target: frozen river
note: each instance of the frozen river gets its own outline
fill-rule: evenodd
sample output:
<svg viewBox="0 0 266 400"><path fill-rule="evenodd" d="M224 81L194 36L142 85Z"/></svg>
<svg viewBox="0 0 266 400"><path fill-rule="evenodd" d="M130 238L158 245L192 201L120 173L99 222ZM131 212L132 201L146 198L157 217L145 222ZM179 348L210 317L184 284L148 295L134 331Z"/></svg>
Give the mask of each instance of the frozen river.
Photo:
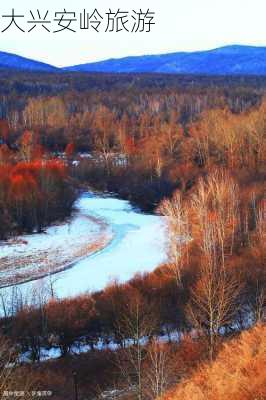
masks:
<svg viewBox="0 0 266 400"><path fill-rule="evenodd" d="M116 279L120 282L124 282L131 278L138 272L152 271L166 259L166 234L163 220L160 216L144 214L135 210L129 202L109 196L98 195L90 193L84 193L76 203L77 214L82 213L105 221L112 233L112 239L103 249L80 260L74 263L72 267L56 274L49 278L43 278L30 282L17 285L18 291L28 298L33 290L38 293L43 288L49 286L49 282L52 281L55 292L58 297L63 298L70 296L75 296L88 291L98 290L104 288L111 280ZM8 287L0 291L5 297L9 297L11 293L14 293L14 287ZM71 245L66 240L66 246Z"/></svg>

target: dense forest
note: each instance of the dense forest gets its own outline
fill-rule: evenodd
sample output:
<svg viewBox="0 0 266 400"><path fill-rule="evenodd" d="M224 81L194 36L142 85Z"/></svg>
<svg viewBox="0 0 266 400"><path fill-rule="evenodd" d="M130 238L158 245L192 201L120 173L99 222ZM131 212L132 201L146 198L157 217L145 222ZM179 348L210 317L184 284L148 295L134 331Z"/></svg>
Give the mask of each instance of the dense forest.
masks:
<svg viewBox="0 0 266 400"><path fill-rule="evenodd" d="M144 209L154 209L162 198L171 194L177 187L183 190L190 189L199 175L203 175L212 166L223 166L238 174L239 180L244 175L258 179L260 175L262 158L265 153L265 139L263 131L265 78L251 77L182 77L177 76L129 75L29 74L8 72L1 77L0 115L2 119L0 130L0 140L12 150L18 153L25 130L31 132L31 158L36 152L36 146L51 157L68 149L68 153L74 152L80 156L79 167L74 173L79 180L89 182L97 188L116 192L120 195L138 203ZM84 153L97 155L85 160Z"/></svg>
<svg viewBox="0 0 266 400"><path fill-rule="evenodd" d="M19 288L15 288L11 304L1 294L2 316L0 323L3 355L12 347L9 362L22 354L29 354L33 363L14 368L14 372L6 377L4 356L2 363L4 385L11 388L15 378L18 387L27 390L32 386L44 391L51 390L55 399L73 399L73 372L77 373L79 398L138 399L207 399L262 400L266 398L265 384L265 327L266 285L265 231L266 77L212 77L141 75L30 74L13 72L2 72L0 82L0 238L23 232L41 231L52 222L70 215L78 191L85 187L112 192L135 203L141 208L167 217L169 234L169 261L151 273L139 274L125 284L114 282L102 291L60 301L54 292L52 279L44 299L39 293L31 293L35 300L34 306L21 297ZM60 358L40 363L42 348L59 350ZM73 348L87 350L74 355Z"/></svg>

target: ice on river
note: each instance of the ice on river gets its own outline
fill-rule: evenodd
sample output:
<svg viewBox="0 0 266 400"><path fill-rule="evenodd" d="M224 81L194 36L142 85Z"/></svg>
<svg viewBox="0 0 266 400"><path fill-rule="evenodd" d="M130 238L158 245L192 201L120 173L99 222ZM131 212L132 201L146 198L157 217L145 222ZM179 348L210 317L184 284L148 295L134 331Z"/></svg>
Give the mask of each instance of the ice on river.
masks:
<svg viewBox="0 0 266 400"><path fill-rule="evenodd" d="M75 296L84 292L98 290L103 288L113 279L123 282L131 278L138 272L152 271L154 269L166 259L166 232L163 219L160 216L144 214L133 209L129 202L109 196L106 197L89 193L84 193L77 203L78 212L83 215L85 214L104 220L112 231L113 238L105 248L96 253L74 263L73 267L53 275L54 279L54 287L57 297L64 298L70 296ZM25 295L31 292L32 288L47 285L48 277L41 280L26 283L19 285L19 290ZM66 240L66 251L71 244ZM1 290L12 291L11 287Z"/></svg>

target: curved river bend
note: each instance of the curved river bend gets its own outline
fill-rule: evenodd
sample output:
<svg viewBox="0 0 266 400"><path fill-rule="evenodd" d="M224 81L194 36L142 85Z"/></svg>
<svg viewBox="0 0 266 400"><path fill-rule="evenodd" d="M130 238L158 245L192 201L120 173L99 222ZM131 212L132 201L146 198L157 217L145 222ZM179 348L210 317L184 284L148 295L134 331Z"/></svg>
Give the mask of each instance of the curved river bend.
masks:
<svg viewBox="0 0 266 400"><path fill-rule="evenodd" d="M112 279L116 279L120 282L124 282L131 278L138 272L148 272L154 269L166 259L166 234L163 220L160 216L144 214L134 210L128 201L118 199L110 196L106 197L90 193L86 193L81 196L76 205L77 209L84 214L102 219L109 225L113 235L112 241L103 249L74 263L72 267L56 274L49 278L42 278L35 281L24 283L16 286L16 290L25 298L29 298L33 292L38 293L41 289L49 286L49 282L53 281L53 288L57 297L62 298L70 296L76 296L85 292L103 289ZM14 288L13 286L0 290L0 293L6 298L14 294Z"/></svg>

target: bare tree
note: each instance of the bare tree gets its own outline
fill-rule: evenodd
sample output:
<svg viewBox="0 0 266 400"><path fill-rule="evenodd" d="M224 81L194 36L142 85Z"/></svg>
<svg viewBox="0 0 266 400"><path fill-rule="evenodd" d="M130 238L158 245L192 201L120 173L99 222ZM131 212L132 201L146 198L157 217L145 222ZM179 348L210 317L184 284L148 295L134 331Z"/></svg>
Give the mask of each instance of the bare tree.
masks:
<svg viewBox="0 0 266 400"><path fill-rule="evenodd" d="M112 126L114 122L114 116L108 108L104 106L99 106L94 115L93 126L97 132L94 136L94 142L95 148L101 155L105 164L106 169L108 174L110 173L110 169L112 153L116 143L114 134Z"/></svg>
<svg viewBox="0 0 266 400"><path fill-rule="evenodd" d="M168 251L169 261L168 265L170 273L172 273L175 278L177 286L181 285L182 281L182 271L187 264L188 260L188 246L190 239L190 225L188 219L188 214L183 202L181 194L177 191L176 191L171 199L165 199L158 208L158 212L167 217L168 231Z"/></svg>
<svg viewBox="0 0 266 400"><path fill-rule="evenodd" d="M204 331L208 333L210 357L212 359L218 337L222 328L232 322L238 310L241 290L242 286L239 279L230 271L226 267L226 258L230 253L236 230L238 211L237 188L233 181L225 174L219 174L215 172L208 177L205 183L202 179L199 183L198 189L193 198L192 203L198 227L198 240L200 249L199 270L199 277L197 282L191 291L192 299L188 307L188 314L193 326L197 328L200 332Z"/></svg>
<svg viewBox="0 0 266 400"><path fill-rule="evenodd" d="M257 281L256 291L249 301L249 310L251 310L254 324L255 323L263 321L266 319L266 291L265 287L261 285L261 283Z"/></svg>
<svg viewBox="0 0 266 400"><path fill-rule="evenodd" d="M144 373L145 363L147 356L146 344L151 338L157 326L157 318L150 305L145 304L141 296L135 293L134 297L130 297L129 301L125 305L123 313L118 317L117 324L117 329L121 338L123 343L123 347L117 354L117 361L123 379L131 389L132 388L138 400L142 400L144 393Z"/></svg>
<svg viewBox="0 0 266 400"><path fill-rule="evenodd" d="M238 279L222 269L218 266L214 268L210 265L208 261L204 263L202 260L200 275L200 277L197 283L191 290L191 301L187 309L188 316L194 327L201 333L206 333L209 343L209 351L210 359L212 359L220 333L222 328L232 323L238 312L241 289L241 285Z"/></svg>
<svg viewBox="0 0 266 400"><path fill-rule="evenodd" d="M206 246L209 244L207 236L213 234L213 242L217 247L220 259L219 261L224 265L226 257L232 254L239 222L239 191L238 186L230 176L225 171L215 171L208 176L207 180L200 179L197 190L193 197L191 206L194 211L195 219L198 226L198 239L201 244L202 251L205 253L209 251ZM209 227L213 227L211 232Z"/></svg>
<svg viewBox="0 0 266 400"><path fill-rule="evenodd" d="M145 379L145 392L146 398L153 400L162 396L173 381L175 373L174 369L172 365L172 355L170 345L165 343L160 342L158 339L153 339L149 345L147 351L147 355L146 366L144 375Z"/></svg>

